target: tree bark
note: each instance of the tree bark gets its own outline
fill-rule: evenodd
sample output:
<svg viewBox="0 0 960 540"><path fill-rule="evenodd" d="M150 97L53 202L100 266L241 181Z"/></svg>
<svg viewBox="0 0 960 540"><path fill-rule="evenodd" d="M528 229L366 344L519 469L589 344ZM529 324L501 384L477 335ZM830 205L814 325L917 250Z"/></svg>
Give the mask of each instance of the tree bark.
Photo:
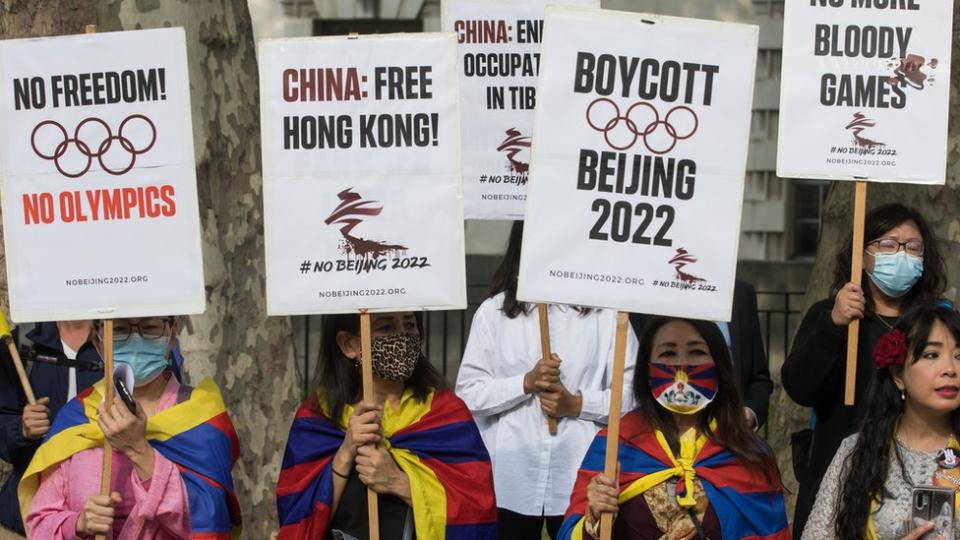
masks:
<svg viewBox="0 0 960 540"><path fill-rule="evenodd" d="M207 313L195 319L195 335L183 337L186 370L191 381L212 375L222 389L241 442L241 456L233 474L244 515L244 538L266 539L278 528L274 491L290 422L300 397L298 375L294 359L291 325L288 318L266 318L260 146L258 72L251 20L246 2L226 0L198 2L161 2L157 0L100 1L99 22L103 30L127 30L173 26L186 28L198 186L203 235L207 298Z"/></svg>
<svg viewBox="0 0 960 540"><path fill-rule="evenodd" d="M944 298L956 302L960 285L960 163L960 26L954 25L950 84L951 91L946 185L933 187L896 184L869 184L867 194L867 209L891 202L899 202L917 209L924 216L940 243L948 271L948 285ZM817 255L806 293L804 311L815 302L827 297L833 274L833 260L837 251L852 232L853 183L837 182L831 188L823 213L823 223ZM790 434L807 426L810 419L810 409L801 407L792 402L780 386L777 372L777 384L772 401L774 405L769 422L769 442L776 451L781 472L788 490L788 502L791 517L798 488L792 469L790 443ZM960 3L954 6L954 21L960 17Z"/></svg>

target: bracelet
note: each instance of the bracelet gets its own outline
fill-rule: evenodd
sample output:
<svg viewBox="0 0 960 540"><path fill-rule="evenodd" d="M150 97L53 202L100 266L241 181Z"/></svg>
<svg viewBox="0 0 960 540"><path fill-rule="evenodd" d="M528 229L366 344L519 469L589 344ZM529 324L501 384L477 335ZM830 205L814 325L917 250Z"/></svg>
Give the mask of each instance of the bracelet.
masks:
<svg viewBox="0 0 960 540"><path fill-rule="evenodd" d="M337 476L347 480L348 480L350 476L339 473L331 464L331 469L333 473Z"/></svg>
<svg viewBox="0 0 960 540"><path fill-rule="evenodd" d="M599 530L600 520L592 521L588 510L588 514L584 520L584 530L590 537L595 538L599 538Z"/></svg>

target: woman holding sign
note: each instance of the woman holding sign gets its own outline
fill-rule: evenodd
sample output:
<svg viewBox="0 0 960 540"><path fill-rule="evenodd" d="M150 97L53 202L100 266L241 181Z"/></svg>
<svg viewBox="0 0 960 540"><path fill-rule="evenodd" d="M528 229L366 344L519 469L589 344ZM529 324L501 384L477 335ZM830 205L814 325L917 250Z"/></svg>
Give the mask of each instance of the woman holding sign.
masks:
<svg viewBox="0 0 960 540"><path fill-rule="evenodd" d="M114 359L119 373L131 375L120 378L110 410L102 404L103 380L80 393L59 412L43 445L37 451L18 489L28 535L30 539L83 538L112 533L113 539L182 539L192 537L225 537L240 524L239 508L232 487L231 470L239 451L237 438L217 386L208 378L195 388L181 385L171 371L170 352L175 345L177 324L173 318L150 318L114 320ZM100 495L104 439L113 447L110 495ZM124 378L133 385L127 388Z"/></svg>
<svg viewBox="0 0 960 540"><path fill-rule="evenodd" d="M844 438L855 432L867 407L862 405L873 370L872 352L879 338L896 325L901 313L914 306L929 304L940 296L946 284L945 267L934 236L922 216L914 210L899 204L888 204L876 208L866 215L864 231L865 245L863 288L849 282L851 263L851 240L847 240L837 255L831 297L813 305L803 319L781 373L784 388L792 399L801 405L813 408L816 416L812 447L807 455L794 456L807 467L800 478L800 487L794 522L794 535L799 537L811 509L823 475ZM858 350L856 407L844 406L844 374L847 344L847 325L854 319L861 319Z"/></svg>
<svg viewBox="0 0 960 540"><path fill-rule="evenodd" d="M960 521L954 517L955 496L960 487L960 329L960 315L946 302L919 307L905 312L893 329L883 335L873 351L874 370L865 401L861 401L865 418L859 433L844 439L825 475L815 504L803 533L803 539L917 539L928 533L927 538L951 539L960 535ZM927 497L927 503L921 505L922 497Z"/></svg>
<svg viewBox="0 0 960 540"><path fill-rule="evenodd" d="M504 259L494 278L493 291L476 311L457 379L457 391L471 410L491 453L498 506L498 528L501 538L540 539L545 520L550 538L555 538L575 480L575 470L597 431L607 423L616 325L615 312L561 305L549 306L549 334L555 354L545 358L542 352L540 320L533 306L516 300L523 222L514 222ZM626 375L630 377L635 359L636 341L633 332L628 332ZM546 417L558 418L556 435L549 435ZM630 399L624 399L624 409L630 410Z"/></svg>
<svg viewBox="0 0 960 540"><path fill-rule="evenodd" d="M603 431L595 438L581 466L560 536L565 539L597 538L601 513L615 513L612 538L631 539L685 538L690 539L789 538L783 494L773 453L743 420L743 403L722 331L713 322L653 316L642 330L633 386L637 409L622 417L620 429L619 474L615 481L603 475L607 432Z"/></svg>
<svg viewBox="0 0 960 540"><path fill-rule="evenodd" d="M367 488L379 494L380 539L495 538L495 506L488 454L466 407L451 391L444 389L443 379L422 354L419 318L410 312L373 314L371 318L372 354L375 403L361 402L361 344L359 315L335 315L324 318L318 390L299 408L290 431L277 489L277 499L281 539L368 538Z"/></svg>

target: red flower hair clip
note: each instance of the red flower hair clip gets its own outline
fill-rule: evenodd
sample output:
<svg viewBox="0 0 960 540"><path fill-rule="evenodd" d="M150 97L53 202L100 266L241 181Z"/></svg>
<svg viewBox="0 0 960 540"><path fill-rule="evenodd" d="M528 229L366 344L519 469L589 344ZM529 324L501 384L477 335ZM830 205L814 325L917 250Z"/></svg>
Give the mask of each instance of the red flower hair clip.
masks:
<svg viewBox="0 0 960 540"><path fill-rule="evenodd" d="M881 337L874 350L873 355L876 369L882 369L894 365L902 366L905 362L907 353L907 343L906 336L900 331L896 329L892 329Z"/></svg>

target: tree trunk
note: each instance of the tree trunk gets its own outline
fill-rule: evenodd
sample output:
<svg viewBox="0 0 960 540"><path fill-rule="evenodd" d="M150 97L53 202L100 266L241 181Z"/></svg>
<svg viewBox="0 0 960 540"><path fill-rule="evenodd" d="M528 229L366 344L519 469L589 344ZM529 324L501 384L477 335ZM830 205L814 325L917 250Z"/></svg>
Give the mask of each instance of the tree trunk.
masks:
<svg viewBox="0 0 960 540"><path fill-rule="evenodd" d="M957 302L960 283L960 217L957 212L960 207L960 26L954 25L951 71L950 131L947 150L948 156L946 185L942 187L913 186L898 184L869 184L867 192L867 209L894 201L916 208L921 212L940 242L948 271L948 286L944 298ZM836 182L830 192L823 211L823 225L817 255L806 293L804 311L817 301L827 297L832 278L834 255L852 231L853 183ZM792 402L779 384L779 372L775 376L778 382L772 401L774 405L770 420L769 441L777 453L779 465L788 489L788 505L793 508L798 488L792 469L790 445L790 434L807 426L810 419L810 409L801 407ZM954 6L954 21L960 17L960 4Z"/></svg>
<svg viewBox="0 0 960 540"><path fill-rule="evenodd" d="M194 383L209 375L220 385L240 439L241 455L233 476L244 515L244 538L267 539L277 528L274 490L289 426L299 398L299 377L295 364L289 318L266 318L265 299L259 120L258 72L251 22L246 2L226 0L198 2L161 2L157 0L0 0L0 34L4 38L82 33L86 24L96 23L101 32L182 25L186 30L199 198L202 226L207 307L205 315L194 318L195 335L182 337L188 379ZM5 268L0 265L0 293L7 302Z"/></svg>
<svg viewBox="0 0 960 540"><path fill-rule="evenodd" d="M208 297L206 313L195 319L196 334L183 337L186 370L192 382L211 375L222 389L241 442L241 457L233 474L244 515L244 538L267 539L277 527L274 491L290 422L300 397L289 318L266 318L260 147L258 73L251 21L246 2L226 0L198 2L161 2L157 0L100 1L99 22L103 30L127 30L173 26L184 26L187 39L198 186L204 245L204 262Z"/></svg>

